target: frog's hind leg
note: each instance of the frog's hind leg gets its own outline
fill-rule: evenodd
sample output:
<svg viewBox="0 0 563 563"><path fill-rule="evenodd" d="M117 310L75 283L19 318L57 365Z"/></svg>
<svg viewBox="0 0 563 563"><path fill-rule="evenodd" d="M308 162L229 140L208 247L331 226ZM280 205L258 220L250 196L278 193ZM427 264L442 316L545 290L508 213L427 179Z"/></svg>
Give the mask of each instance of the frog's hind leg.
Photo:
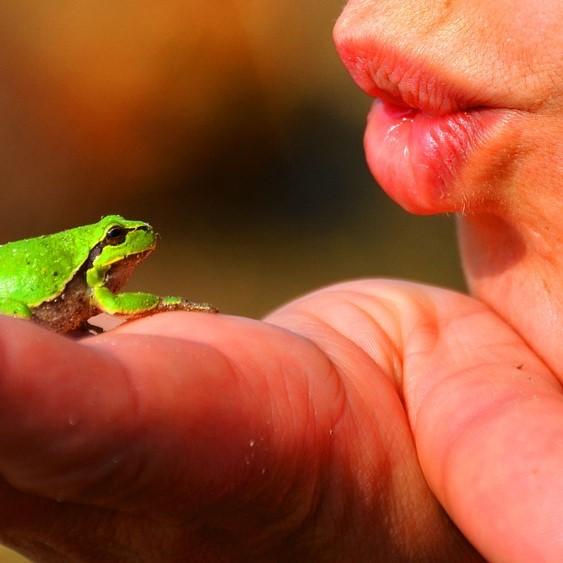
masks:
<svg viewBox="0 0 563 563"><path fill-rule="evenodd" d="M27 305L22 302L12 299L8 299L2 298L0 301L0 314L23 319L31 319L32 313L30 309Z"/></svg>

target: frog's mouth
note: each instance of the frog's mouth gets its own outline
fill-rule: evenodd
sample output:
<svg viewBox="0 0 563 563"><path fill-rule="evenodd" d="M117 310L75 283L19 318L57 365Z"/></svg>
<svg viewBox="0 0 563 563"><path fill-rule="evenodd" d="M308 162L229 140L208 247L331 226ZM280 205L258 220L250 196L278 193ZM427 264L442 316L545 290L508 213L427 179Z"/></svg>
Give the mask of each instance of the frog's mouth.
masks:
<svg viewBox="0 0 563 563"><path fill-rule="evenodd" d="M119 261L112 265L106 274L105 279L105 284L108 289L113 292L118 292L127 282L133 273L137 266L151 254L154 248L151 248L129 256Z"/></svg>

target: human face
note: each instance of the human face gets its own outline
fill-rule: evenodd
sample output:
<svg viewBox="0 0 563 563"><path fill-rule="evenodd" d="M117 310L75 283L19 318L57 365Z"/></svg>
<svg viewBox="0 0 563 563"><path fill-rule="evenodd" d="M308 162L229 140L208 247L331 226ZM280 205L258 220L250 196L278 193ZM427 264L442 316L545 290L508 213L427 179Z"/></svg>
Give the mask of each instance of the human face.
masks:
<svg viewBox="0 0 563 563"><path fill-rule="evenodd" d="M563 181L563 35L559 29L563 16L563 2L557 0L350 0L335 27L335 40L340 55L356 82L370 95L377 98L369 115L365 143L368 165L383 188L403 207L416 213L456 212L460 214L460 236L467 277L473 292L514 324L556 371L563 373L559 351L563 340Z"/></svg>

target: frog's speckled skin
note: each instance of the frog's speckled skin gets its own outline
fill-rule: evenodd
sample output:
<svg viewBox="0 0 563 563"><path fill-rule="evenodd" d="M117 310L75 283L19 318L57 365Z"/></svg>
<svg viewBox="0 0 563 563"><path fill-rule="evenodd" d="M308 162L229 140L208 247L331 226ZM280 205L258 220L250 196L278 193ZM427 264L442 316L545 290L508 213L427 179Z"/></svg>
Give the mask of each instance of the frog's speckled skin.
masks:
<svg viewBox="0 0 563 563"><path fill-rule="evenodd" d="M0 246L0 313L18 317L31 319L59 332L69 332L83 327L89 317L99 312L137 317L167 310L193 310L215 312L214 308L206 304L198 304L174 297L160 297L144 293L116 293L125 283L136 265L155 249L157 235L149 224L141 221L129 221L116 214L101 218L100 222L50 235L8 243ZM119 239L111 239L108 233L115 232L116 227L122 235Z"/></svg>
<svg viewBox="0 0 563 563"><path fill-rule="evenodd" d="M63 289L87 260L91 251L103 238L107 228L118 220L123 226L132 228L147 225L138 221L128 221L116 216L106 216L96 224L79 227L53 234L12 242L0 246L0 299L4 297L21 301L29 307L35 307L60 295Z"/></svg>

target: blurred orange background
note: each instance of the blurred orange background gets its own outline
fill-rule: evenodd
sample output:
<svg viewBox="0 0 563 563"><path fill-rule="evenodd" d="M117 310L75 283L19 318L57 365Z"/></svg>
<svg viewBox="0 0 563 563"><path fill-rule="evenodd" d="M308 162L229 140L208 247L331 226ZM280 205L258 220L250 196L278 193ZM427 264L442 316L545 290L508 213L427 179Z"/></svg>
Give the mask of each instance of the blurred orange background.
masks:
<svg viewBox="0 0 563 563"><path fill-rule="evenodd" d="M362 149L363 126L370 101L350 82L332 47L331 29L342 5L342 0L224 0L220 3L185 0L94 2L20 0L4 2L0 10L0 97L0 175L2 179L0 241L15 240L95 221L109 211L152 222L162 236L160 249L137 273L131 287L209 301L228 313L259 316L284 301L322 285L349 278L373 276L401 277L462 288L451 219L409 217L378 190L365 167ZM0 560L15 561L5 551Z"/></svg>
<svg viewBox="0 0 563 563"><path fill-rule="evenodd" d="M0 33L4 40L0 68L0 171L3 181L0 240L11 240L96 221L103 213L114 212L151 222L163 235L158 253L136 274L133 286L211 301L227 312L258 316L290 297L331 281L363 276L398 276L458 287L463 283L457 264L452 222L445 218L410 218L381 194L366 169L361 144L364 121L370 103L345 74L332 46L331 31L342 1L226 0L220 3L168 0L156 3L140 0L113 3L60 1L56 3L23 0L5 3L1 9Z"/></svg>

